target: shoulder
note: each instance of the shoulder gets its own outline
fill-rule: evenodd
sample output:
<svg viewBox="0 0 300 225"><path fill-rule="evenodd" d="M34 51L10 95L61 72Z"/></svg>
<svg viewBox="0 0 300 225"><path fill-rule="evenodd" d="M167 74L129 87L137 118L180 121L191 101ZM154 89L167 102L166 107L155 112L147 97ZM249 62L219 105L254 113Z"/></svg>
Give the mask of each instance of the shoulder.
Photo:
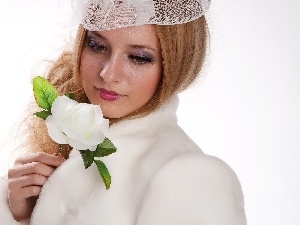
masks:
<svg viewBox="0 0 300 225"><path fill-rule="evenodd" d="M189 190L199 192L200 187L202 193L207 192L206 194L216 195L219 192L224 192L225 189L240 189L240 184L238 179L235 173L230 166L220 159L219 158L203 154L204 153L187 153L185 154L181 154L168 161L160 170L156 175L152 181L153 187L158 187L161 189L165 188L168 182L168 186L176 186L176 189L179 193L181 190ZM163 185L163 187L159 187L159 186Z"/></svg>
<svg viewBox="0 0 300 225"><path fill-rule="evenodd" d="M153 179L144 200L143 206L146 217L150 218L149 213L156 218L159 217L165 220L158 224L193 224L201 222L204 224L222 224L240 225L245 224L244 204L242 190L238 178L232 169L224 162L218 158L198 153L182 154L168 161L158 172ZM164 216L161 216L162 212L164 212ZM169 218L165 216L169 214Z"/></svg>
<svg viewBox="0 0 300 225"><path fill-rule="evenodd" d="M216 157L207 155L199 152L193 152L191 153L181 154L168 161L160 171L157 175L157 180L161 176L169 175L174 174L174 181L180 175L184 175L185 179L191 177L200 179L197 181L208 179L212 181L214 180L220 183L231 181L236 181L237 177L235 173L230 166L220 159Z"/></svg>

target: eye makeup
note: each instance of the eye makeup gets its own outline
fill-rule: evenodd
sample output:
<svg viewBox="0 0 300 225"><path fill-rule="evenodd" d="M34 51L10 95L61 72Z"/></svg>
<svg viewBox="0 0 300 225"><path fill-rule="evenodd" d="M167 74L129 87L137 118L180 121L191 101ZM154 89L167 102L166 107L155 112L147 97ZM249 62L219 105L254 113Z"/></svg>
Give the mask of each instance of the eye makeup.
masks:
<svg viewBox="0 0 300 225"><path fill-rule="evenodd" d="M85 46L96 52L103 52L108 50L108 47L105 42L105 39L103 39L99 36L92 33L93 32L88 32L86 36L85 42Z"/></svg>
<svg viewBox="0 0 300 225"><path fill-rule="evenodd" d="M124 54L129 60L131 62L137 65L153 64L155 60L155 52L157 51L150 46L146 45L130 44L126 44L124 47ZM97 53L106 53L110 50L114 50L110 48L112 48L109 44L108 40L99 33L97 32L92 32L88 31L86 37L85 42L85 46Z"/></svg>
<svg viewBox="0 0 300 225"><path fill-rule="evenodd" d="M129 55L128 58L138 64L140 64L153 63L154 59L154 57L150 54L146 52L141 52L143 53L134 53Z"/></svg>

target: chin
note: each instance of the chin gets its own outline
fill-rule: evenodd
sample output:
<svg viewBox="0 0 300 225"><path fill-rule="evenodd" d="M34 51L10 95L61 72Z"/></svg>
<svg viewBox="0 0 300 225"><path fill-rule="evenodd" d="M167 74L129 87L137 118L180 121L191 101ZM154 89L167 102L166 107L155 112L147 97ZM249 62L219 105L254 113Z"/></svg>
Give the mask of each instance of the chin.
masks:
<svg viewBox="0 0 300 225"><path fill-rule="evenodd" d="M125 117L130 114L131 114L137 110L136 107L131 107L133 108L127 107L131 105L129 105L128 102L126 106L122 105L108 104L100 104L100 106L102 110L103 116L108 119L119 119Z"/></svg>
<svg viewBox="0 0 300 225"><path fill-rule="evenodd" d="M107 119L118 119L122 117L127 116L122 114L117 113L113 113L113 112L108 113L104 111L103 112L103 116Z"/></svg>

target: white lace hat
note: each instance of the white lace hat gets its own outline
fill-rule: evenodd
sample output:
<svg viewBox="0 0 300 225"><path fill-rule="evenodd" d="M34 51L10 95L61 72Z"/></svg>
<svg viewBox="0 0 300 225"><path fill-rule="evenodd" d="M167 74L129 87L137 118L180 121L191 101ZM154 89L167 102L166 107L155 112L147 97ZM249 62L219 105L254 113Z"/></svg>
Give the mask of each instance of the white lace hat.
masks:
<svg viewBox="0 0 300 225"><path fill-rule="evenodd" d="M73 6L75 14L75 20L83 25L87 30L94 31L106 30L130 26L134 26L146 24L169 25L185 23L196 19L202 16L208 9L210 5L210 0L73 0Z"/></svg>

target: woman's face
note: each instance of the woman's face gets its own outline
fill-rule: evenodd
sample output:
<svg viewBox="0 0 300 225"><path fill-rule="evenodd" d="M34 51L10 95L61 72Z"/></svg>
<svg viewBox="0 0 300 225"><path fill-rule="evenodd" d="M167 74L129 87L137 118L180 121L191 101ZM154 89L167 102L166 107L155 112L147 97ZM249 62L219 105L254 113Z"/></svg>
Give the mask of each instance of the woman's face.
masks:
<svg viewBox="0 0 300 225"><path fill-rule="evenodd" d="M159 84L162 74L162 61L159 41L153 25L143 25L141 26L120 28L113 30L94 32L88 31L86 37L82 52L80 69L83 88L87 96L91 103L100 105L104 116L108 118L119 118L127 115L147 104L155 93Z"/></svg>

